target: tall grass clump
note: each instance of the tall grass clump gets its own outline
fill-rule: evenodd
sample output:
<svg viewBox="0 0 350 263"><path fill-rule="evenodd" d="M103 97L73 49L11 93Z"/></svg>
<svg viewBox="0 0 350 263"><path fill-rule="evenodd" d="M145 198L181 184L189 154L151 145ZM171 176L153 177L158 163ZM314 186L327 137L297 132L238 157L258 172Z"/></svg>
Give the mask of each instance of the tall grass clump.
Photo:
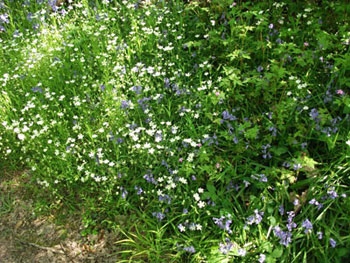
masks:
<svg viewBox="0 0 350 263"><path fill-rule="evenodd" d="M349 5L342 1L235 1L230 0L188 1L68 1L58 8L53 1L20 1L0 0L0 119L0 162L7 166L30 168L31 183L43 198L38 203L49 208L63 206L82 213L86 233L117 227L126 237L115 245L126 247L121 253L122 262L340 262L350 258L349 212L350 154L350 56Z"/></svg>

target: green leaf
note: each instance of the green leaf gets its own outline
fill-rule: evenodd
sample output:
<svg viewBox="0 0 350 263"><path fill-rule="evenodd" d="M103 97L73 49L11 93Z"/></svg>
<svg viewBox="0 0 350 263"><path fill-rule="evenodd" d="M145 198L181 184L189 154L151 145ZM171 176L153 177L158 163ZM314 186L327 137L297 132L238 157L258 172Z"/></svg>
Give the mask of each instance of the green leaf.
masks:
<svg viewBox="0 0 350 263"><path fill-rule="evenodd" d="M267 218L269 219L271 225L276 225L276 221L277 222L275 218L276 217L271 216Z"/></svg>
<svg viewBox="0 0 350 263"><path fill-rule="evenodd" d="M281 257L283 253L283 249L281 248L278 248L274 249L274 250L271 254L272 257L275 258L279 258Z"/></svg>
<svg viewBox="0 0 350 263"><path fill-rule="evenodd" d="M275 258L271 257L272 256L267 256L266 259L266 263L275 263L276 262Z"/></svg>
<svg viewBox="0 0 350 263"><path fill-rule="evenodd" d="M287 147L283 147L284 146L280 147L272 147L271 150L275 155L279 156L287 152L288 152L288 148Z"/></svg>
<svg viewBox="0 0 350 263"><path fill-rule="evenodd" d="M319 163L313 160L313 159L306 156L304 156L302 165L303 165L304 168L311 169L311 170L315 169L315 165Z"/></svg>
<svg viewBox="0 0 350 263"><path fill-rule="evenodd" d="M247 130L245 133L245 137L248 139L255 139L257 136L259 130L258 126L256 126L252 128Z"/></svg>
<svg viewBox="0 0 350 263"><path fill-rule="evenodd" d="M210 194L210 198L214 201L216 201L217 197L216 193L216 189L214 185L210 182L208 182L207 185L206 184L208 190Z"/></svg>
<svg viewBox="0 0 350 263"><path fill-rule="evenodd" d="M210 193L214 193L215 194L216 193L216 189L214 185L210 182L208 182L206 186L207 186L207 188Z"/></svg>

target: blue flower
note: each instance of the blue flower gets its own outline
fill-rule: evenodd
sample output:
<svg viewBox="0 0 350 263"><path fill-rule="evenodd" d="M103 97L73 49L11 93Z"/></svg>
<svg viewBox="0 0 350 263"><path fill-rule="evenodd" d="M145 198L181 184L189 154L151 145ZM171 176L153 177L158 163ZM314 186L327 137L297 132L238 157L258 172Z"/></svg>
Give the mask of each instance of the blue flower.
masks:
<svg viewBox="0 0 350 263"><path fill-rule="evenodd" d="M165 214L164 214L161 212L154 212L151 214L155 217L160 221L161 221L165 218Z"/></svg>
<svg viewBox="0 0 350 263"><path fill-rule="evenodd" d="M260 258L258 259L259 263L261 263L265 262L266 257L265 254L260 254Z"/></svg>
<svg viewBox="0 0 350 263"><path fill-rule="evenodd" d="M195 253L196 251L194 247L192 246L188 246L190 247L184 247L183 250L188 252L191 253Z"/></svg>
<svg viewBox="0 0 350 263"><path fill-rule="evenodd" d="M226 238L226 243L221 243L219 244L220 246L219 250L221 253L225 255L229 253L231 250L233 246L233 243L229 240L231 239Z"/></svg>
<svg viewBox="0 0 350 263"><path fill-rule="evenodd" d="M275 226L274 228L274 232L275 236L277 236L280 240L280 244L287 246L291 243L292 239L292 233L290 232L285 232L281 230L279 226Z"/></svg>
<svg viewBox="0 0 350 263"><path fill-rule="evenodd" d="M305 229L304 233L306 234L310 232L312 230L313 226L311 222L307 219L304 221L303 221L302 225L303 229L304 227Z"/></svg>
<svg viewBox="0 0 350 263"><path fill-rule="evenodd" d="M330 238L329 243L330 241L330 244L332 247L333 248L337 247L336 246L336 241L334 239Z"/></svg>

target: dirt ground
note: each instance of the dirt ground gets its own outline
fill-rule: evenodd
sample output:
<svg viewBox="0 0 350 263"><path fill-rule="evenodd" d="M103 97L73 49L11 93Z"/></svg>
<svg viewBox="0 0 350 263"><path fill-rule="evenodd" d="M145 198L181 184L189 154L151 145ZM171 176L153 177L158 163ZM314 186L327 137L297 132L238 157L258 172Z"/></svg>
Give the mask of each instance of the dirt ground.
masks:
<svg viewBox="0 0 350 263"><path fill-rule="evenodd" d="M0 171L0 263L64 263L62 262L83 263L118 262L117 249L115 243L118 239L118 233L107 233L102 231L97 235L83 236L80 234L82 229L81 220L73 216L65 219L63 224L58 225L53 215L45 216L38 216L33 213L34 209L33 200L24 192L23 183L25 172L12 173L8 173Z"/></svg>

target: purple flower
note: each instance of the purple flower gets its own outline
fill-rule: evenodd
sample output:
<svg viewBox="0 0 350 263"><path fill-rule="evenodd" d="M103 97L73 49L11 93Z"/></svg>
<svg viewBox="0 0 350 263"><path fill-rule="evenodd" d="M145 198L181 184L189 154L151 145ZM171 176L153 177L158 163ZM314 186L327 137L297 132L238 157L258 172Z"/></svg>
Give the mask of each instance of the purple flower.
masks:
<svg viewBox="0 0 350 263"><path fill-rule="evenodd" d="M224 216L223 216L219 218L213 218L214 223L217 225L222 229L226 231L230 234L232 233L232 230L230 229L230 225L232 222L232 220L230 219L228 219ZM229 215L228 218L230 217ZM224 220L227 219L226 221Z"/></svg>
<svg viewBox="0 0 350 263"><path fill-rule="evenodd" d="M292 239L291 240L292 235L291 232L285 232L281 230L279 226L275 226L274 228L274 232L275 236L279 238L280 240L280 244L287 246L291 243Z"/></svg>
<svg viewBox="0 0 350 263"><path fill-rule="evenodd" d="M319 113L318 113L317 109L313 108L312 110L311 108L310 115L311 116L313 120L318 120Z"/></svg>
<svg viewBox="0 0 350 263"><path fill-rule="evenodd" d="M136 94L137 95L141 94L142 90L142 87L140 86L135 86L133 87L132 88L132 89Z"/></svg>
<svg viewBox="0 0 350 263"><path fill-rule="evenodd" d="M318 238L320 240L321 240L323 236L323 232L317 232Z"/></svg>
<svg viewBox="0 0 350 263"><path fill-rule="evenodd" d="M43 93L43 90L39 87L35 87L31 89L33 92L38 92Z"/></svg>
<svg viewBox="0 0 350 263"><path fill-rule="evenodd" d="M295 213L293 211L289 211L288 213L287 211L288 216L287 223L288 221L287 227L289 232L291 232L293 228L296 228L297 226L297 224L293 222L293 218L295 217Z"/></svg>
<svg viewBox="0 0 350 263"><path fill-rule="evenodd" d="M143 189L141 187L135 186L135 190L137 190L137 195L141 195L143 191Z"/></svg>
<svg viewBox="0 0 350 263"><path fill-rule="evenodd" d="M294 164L293 167L294 170L300 170L302 167L300 163L296 163L298 164Z"/></svg>
<svg viewBox="0 0 350 263"><path fill-rule="evenodd" d="M239 248L237 252L239 256L240 256L244 257L246 254L246 250L241 248Z"/></svg>
<svg viewBox="0 0 350 263"><path fill-rule="evenodd" d="M33 30L37 31L40 27L40 24L39 23L35 23L34 25L33 23Z"/></svg>
<svg viewBox="0 0 350 263"><path fill-rule="evenodd" d="M282 205L280 205L279 209L279 213L282 215L284 215L284 206Z"/></svg>
<svg viewBox="0 0 350 263"><path fill-rule="evenodd" d="M196 252L194 247L192 246L188 246L190 247L184 247L183 250L188 252L191 253L195 253Z"/></svg>
<svg viewBox="0 0 350 263"><path fill-rule="evenodd" d="M8 24L9 23L9 19L7 18L9 18L8 14L0 14L0 23L4 23Z"/></svg>
<svg viewBox="0 0 350 263"><path fill-rule="evenodd" d="M257 70L259 73L263 71L265 69L261 66L262 65L258 66Z"/></svg>
<svg viewBox="0 0 350 263"><path fill-rule="evenodd" d="M156 185L157 183L155 179L154 178L152 173L148 174L145 174L143 177L146 181Z"/></svg>
<svg viewBox="0 0 350 263"><path fill-rule="evenodd" d="M33 19L33 14L30 12L29 12L26 17L29 22L31 22Z"/></svg>
<svg viewBox="0 0 350 263"><path fill-rule="evenodd" d="M251 175L251 179L252 178L259 181L260 182L267 182L268 180L266 176L264 175L266 174L258 174L256 175Z"/></svg>
<svg viewBox="0 0 350 263"><path fill-rule="evenodd" d="M233 244L230 240L230 239L227 238L226 241L226 243L222 243L218 244L220 245L219 251L225 255L229 253L231 250L233 246Z"/></svg>
<svg viewBox="0 0 350 263"><path fill-rule="evenodd" d="M164 195L160 195L159 197L159 201L164 202L168 202L166 203L171 204L171 198L166 194Z"/></svg>
<svg viewBox="0 0 350 263"><path fill-rule="evenodd" d="M123 190L122 194L122 198L125 199L127 194L129 193L125 190Z"/></svg>
<svg viewBox="0 0 350 263"><path fill-rule="evenodd" d="M236 117L229 113L229 111L225 110L222 114L224 120L228 120L232 121L236 120Z"/></svg>
<svg viewBox="0 0 350 263"><path fill-rule="evenodd" d="M261 263L265 262L266 257L265 254L260 254L259 260L258 258L259 263Z"/></svg>
<svg viewBox="0 0 350 263"><path fill-rule="evenodd" d="M123 109L130 108L129 102L130 103L131 103L130 99L129 101L123 100L121 102L121 107L119 108Z"/></svg>
<svg viewBox="0 0 350 263"><path fill-rule="evenodd" d="M152 215L158 219L160 221L161 221L165 218L165 214L164 214L160 212L153 212Z"/></svg>
<svg viewBox="0 0 350 263"><path fill-rule="evenodd" d="M330 241L330 244L332 247L333 248L337 247L336 246L336 241L334 239L330 238L329 243Z"/></svg>
<svg viewBox="0 0 350 263"><path fill-rule="evenodd" d="M311 222L307 219L304 221L303 221L302 225L303 229L304 227L305 229L304 233L306 234L310 232L312 230L313 226Z"/></svg>
<svg viewBox="0 0 350 263"><path fill-rule="evenodd" d="M327 192L327 193L332 200L333 198L333 200L337 198L338 196L337 192L334 190L334 187L331 187Z"/></svg>
<svg viewBox="0 0 350 263"><path fill-rule="evenodd" d="M262 217L264 213L265 212L260 212L256 209L255 211L254 209L254 215L251 216L247 218L247 220L246 224L251 225L255 223L257 225L262 221Z"/></svg>

